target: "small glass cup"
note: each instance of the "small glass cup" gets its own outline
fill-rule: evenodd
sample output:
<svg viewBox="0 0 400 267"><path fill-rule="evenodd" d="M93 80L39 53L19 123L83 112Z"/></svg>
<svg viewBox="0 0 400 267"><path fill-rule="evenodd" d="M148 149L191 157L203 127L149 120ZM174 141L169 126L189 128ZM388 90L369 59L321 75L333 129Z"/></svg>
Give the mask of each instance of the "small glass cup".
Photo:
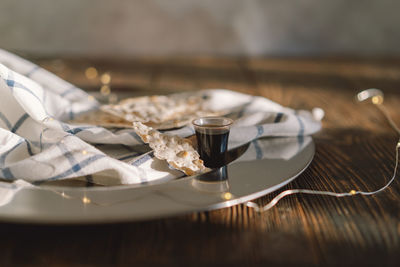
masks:
<svg viewBox="0 0 400 267"><path fill-rule="evenodd" d="M196 132L198 150L200 157L204 162L204 166L211 168L217 168L225 165L226 159L226 154L228 143L229 133L233 120L228 118L222 117L202 117L192 121Z"/></svg>

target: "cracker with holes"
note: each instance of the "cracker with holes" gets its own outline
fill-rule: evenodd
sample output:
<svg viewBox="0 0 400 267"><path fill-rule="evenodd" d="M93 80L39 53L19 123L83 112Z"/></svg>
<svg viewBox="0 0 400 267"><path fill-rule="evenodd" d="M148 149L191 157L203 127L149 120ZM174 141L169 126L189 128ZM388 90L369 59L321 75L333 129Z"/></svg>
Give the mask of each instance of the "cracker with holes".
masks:
<svg viewBox="0 0 400 267"><path fill-rule="evenodd" d="M211 109L207 98L200 93L194 93L182 93L165 96L160 95L146 96L131 98L127 98L122 100L116 104L102 105L99 110L83 115L71 122L75 123L94 124L100 126L107 127L132 128L132 122L138 121L148 126L160 130L164 130L182 127L189 124L194 119L198 117L211 116L217 116L224 115L227 111L216 111Z"/></svg>
<svg viewBox="0 0 400 267"><path fill-rule="evenodd" d="M145 143L148 143L150 147L154 150L154 154L158 159L165 160L174 168L184 172L185 174L190 176L205 171L206 169L197 151L193 147L189 140L177 136L173 136L161 133L151 127L147 126L140 122L133 122L133 128Z"/></svg>
<svg viewBox="0 0 400 267"><path fill-rule="evenodd" d="M194 118L202 116L213 116L222 115L222 111L214 111L208 108L207 100L201 94L191 93L185 94L175 94L167 96L158 95L129 98L125 99L114 105L102 105L100 110L127 122L141 122L146 125L155 129L163 130L182 127L190 123Z"/></svg>

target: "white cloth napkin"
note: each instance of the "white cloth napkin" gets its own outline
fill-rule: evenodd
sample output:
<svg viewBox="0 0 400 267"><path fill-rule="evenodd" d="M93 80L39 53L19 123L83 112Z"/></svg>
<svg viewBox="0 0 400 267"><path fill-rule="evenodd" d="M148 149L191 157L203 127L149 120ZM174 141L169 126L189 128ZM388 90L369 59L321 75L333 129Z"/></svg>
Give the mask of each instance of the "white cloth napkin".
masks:
<svg viewBox="0 0 400 267"><path fill-rule="evenodd" d="M49 181L80 177L92 183L107 185L144 183L161 179L172 179L182 176L181 172L170 168L166 162L156 159L132 129L111 130L91 125L74 125L65 122L80 114L98 108L98 102L82 90L34 64L8 52L0 49L0 179L14 181L21 179L34 184L38 184ZM320 130L321 126L320 118L316 118L309 111L296 111L282 106L263 97L256 97L227 90L216 89L200 91L209 98L214 109L232 109L230 116L236 120L230 134L229 147L233 148L261 137L272 136L296 136L300 147L304 141L304 136L312 134ZM167 133L188 136L194 133L192 125ZM255 159L259 150L254 149Z"/></svg>

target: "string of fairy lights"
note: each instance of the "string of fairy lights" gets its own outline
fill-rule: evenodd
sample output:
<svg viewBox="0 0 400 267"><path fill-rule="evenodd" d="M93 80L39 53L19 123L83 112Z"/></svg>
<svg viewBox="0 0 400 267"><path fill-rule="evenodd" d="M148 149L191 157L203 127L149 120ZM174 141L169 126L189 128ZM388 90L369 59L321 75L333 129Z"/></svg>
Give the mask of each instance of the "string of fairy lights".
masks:
<svg viewBox="0 0 400 267"><path fill-rule="evenodd" d="M356 99L359 103L370 99L372 103L377 109L381 111L391 127L396 131L399 136L399 139L395 147L395 164L392 176L385 185L378 189L373 191L361 191L353 189L348 192L343 192L321 191L305 189L292 189L286 190L282 192L272 199L271 201L264 205L260 205L254 202L247 202L246 205L256 211L261 213L266 211L270 209L276 205L282 199L287 196L295 194L300 194L323 195L337 197L337 198L344 197L348 197L358 195L364 195L368 196L376 194L383 191L389 187L395 179L397 173L399 157L400 139L400 129L393 120L386 108L383 104L384 100L384 96L382 91L378 89L372 88L373 89L368 89L361 92L356 95Z"/></svg>
<svg viewBox="0 0 400 267"><path fill-rule="evenodd" d="M395 147L395 164L392 175L388 182L379 189L372 191L362 191L353 189L348 192L343 192L323 191L307 189L291 189L283 191L266 204L264 205L260 205L252 201L246 202L246 206L253 209L257 212L261 213L267 211L279 203L278 202L287 196L295 194L305 194L331 196L336 198L347 197L351 197L357 195L361 195L370 196L381 192L388 188L393 182L395 180L398 168L400 141L400 129L393 120L390 114L384 105L384 95L382 91L378 89L373 88L362 91L356 95L356 101L361 102L369 100L383 115L393 129L399 135L399 139ZM108 97L108 101L110 104L118 102L118 96L110 91L111 75L108 71L100 75L98 71L95 67L90 67L85 70L85 77L90 80L99 80L101 84L100 93L103 97ZM69 195L64 192L53 189L48 189L52 192L66 199L73 199L81 201L85 205L91 204L98 206L110 206L125 202L134 201L134 199L128 199L114 202L102 203L94 201L86 196L81 197ZM224 192L220 195L222 200L227 201L235 198L235 196L229 192ZM90 152L83 150L81 154L85 155ZM53 118L45 118L51 120Z"/></svg>

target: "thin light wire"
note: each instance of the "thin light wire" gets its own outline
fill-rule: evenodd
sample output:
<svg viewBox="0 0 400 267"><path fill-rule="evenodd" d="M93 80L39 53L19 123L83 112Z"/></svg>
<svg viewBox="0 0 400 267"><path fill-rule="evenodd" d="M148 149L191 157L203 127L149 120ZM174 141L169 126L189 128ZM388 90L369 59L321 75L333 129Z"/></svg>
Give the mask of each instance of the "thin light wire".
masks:
<svg viewBox="0 0 400 267"><path fill-rule="evenodd" d="M375 105L383 114L386 118L391 127L400 135L400 130L391 117L389 113L386 108L382 105Z"/></svg>
<svg viewBox="0 0 400 267"><path fill-rule="evenodd" d="M344 197L358 195L373 195L382 191L389 187L396 177L398 166L399 159L400 137L395 148L395 165L392 177L385 185L377 190L373 191L360 191L352 190L349 192L344 192L340 193L328 191L323 191L304 189L292 189L284 191L279 194L270 201L270 202L263 206L251 201L246 203L246 206L252 208L257 212L261 213L266 211L270 209L276 205L281 199L289 195L298 194L326 195L336 197ZM368 89L359 93L358 95L368 93L373 95L368 95L369 98L379 97L377 102L373 99L372 103L381 111L388 122L393 129L400 135L400 130L391 117L388 111L383 105L383 93L378 89ZM368 98L363 99L358 98L360 102Z"/></svg>

